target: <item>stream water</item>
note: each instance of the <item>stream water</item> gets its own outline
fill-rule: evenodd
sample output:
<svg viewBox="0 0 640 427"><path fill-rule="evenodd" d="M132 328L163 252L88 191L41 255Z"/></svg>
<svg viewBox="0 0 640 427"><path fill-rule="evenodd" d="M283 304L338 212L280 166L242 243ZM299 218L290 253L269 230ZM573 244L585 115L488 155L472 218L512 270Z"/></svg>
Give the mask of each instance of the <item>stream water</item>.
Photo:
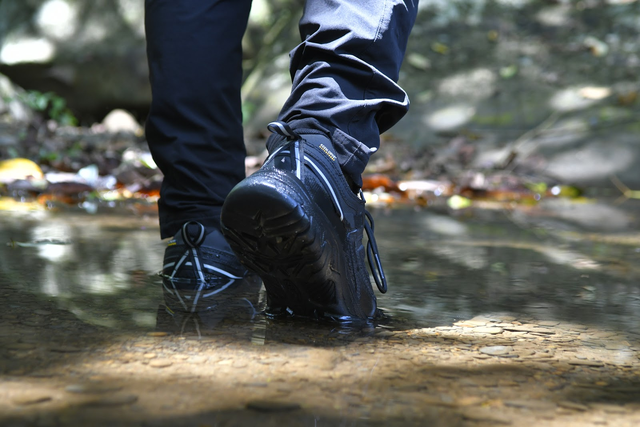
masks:
<svg viewBox="0 0 640 427"><path fill-rule="evenodd" d="M405 425L431 419L446 425L512 423L514 418L491 419L450 409L479 403L464 393L450 397L424 379L424 391L413 383L402 363L419 366L423 374L458 352L472 351L526 341L521 325L555 326L575 335L572 325L590 337L612 336L632 358L620 365L638 375L636 340L640 338L640 237L638 219L640 204L630 200L620 206L606 200L581 203L549 201L537 207L510 209L479 209L456 212L407 209L375 209L376 236L389 282L389 293L379 296L379 305L388 316L375 328L352 331L306 321L272 321L259 314L264 296L256 277L245 282L240 296L201 316L167 315L158 275L165 245L158 238L157 218L111 209L89 215L81 210L6 212L0 216L0 291L4 308L0 316L0 425L166 425L252 425L256 421L294 425ZM386 385L372 383L372 371L386 369L376 353L401 364L386 370ZM459 360L468 367L494 354L482 352ZM497 391L484 390L481 407L491 406ZM455 330L454 346L442 346L443 334ZM570 417L558 421L555 407L547 421L571 426ZM517 353L521 359L550 349L538 348L529 354ZM627 408L625 414L635 420L640 411ZM583 399L564 397L577 405L587 405ZM583 343L565 351L579 355ZM456 383L462 373L440 379ZM529 420L533 426L543 417L539 413ZM475 333L464 339L464 327ZM560 353L556 344L542 343ZM474 403L455 406L453 400ZM578 360L595 360L589 353Z"/></svg>

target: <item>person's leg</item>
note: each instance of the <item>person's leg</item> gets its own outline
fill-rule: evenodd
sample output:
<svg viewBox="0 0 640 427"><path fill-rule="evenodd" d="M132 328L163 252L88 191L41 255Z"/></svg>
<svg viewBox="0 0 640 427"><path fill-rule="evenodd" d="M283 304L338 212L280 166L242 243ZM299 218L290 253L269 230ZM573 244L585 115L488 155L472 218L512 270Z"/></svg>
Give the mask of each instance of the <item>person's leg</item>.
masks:
<svg viewBox="0 0 640 427"><path fill-rule="evenodd" d="M228 193L244 176L245 149L243 140L240 92L242 80L242 60L241 41L247 24L251 0L146 0L145 19L152 99L152 104L146 126L146 136L154 159L164 175L159 204L159 212L162 238L174 236L186 221L197 221L208 228L219 228L220 209Z"/></svg>
<svg viewBox="0 0 640 427"><path fill-rule="evenodd" d="M159 206L161 238L174 237L167 244L161 273L167 311L202 311L215 307L222 291L227 294L237 287L246 272L220 232L220 211L227 194L244 176L245 148L243 138L240 90L242 79L242 59L241 42L247 23L252 0L145 0L147 48L152 94L152 104L146 126L146 135L152 155L164 175Z"/></svg>
<svg viewBox="0 0 640 427"><path fill-rule="evenodd" d="M395 124L407 111L408 100L404 91L396 84L409 33L415 19L418 1L378 0L316 0L307 2L301 25L302 43L292 53L293 90L279 117L269 128L275 133L268 140L270 156L261 169L233 189L224 204L221 219L223 233L243 263L260 275L266 287L270 312L274 314L287 312L307 316L327 317L346 321L371 319L377 315L376 301L365 265L365 252L379 289L386 292L386 283L376 248L371 217L365 210L361 193L357 195L362 173L371 153L379 147L379 134ZM365 230L369 236L366 250L362 243Z"/></svg>
<svg viewBox="0 0 640 427"><path fill-rule="evenodd" d="M397 84L400 67L403 60L409 35L416 18L418 0L308 0L300 24L302 42L291 54L292 92L280 113L279 120L286 122L301 134L307 129L326 131L332 140L341 166L356 184L361 184L360 176L373 152L379 148L379 134L389 129L405 115L409 106L408 96Z"/></svg>

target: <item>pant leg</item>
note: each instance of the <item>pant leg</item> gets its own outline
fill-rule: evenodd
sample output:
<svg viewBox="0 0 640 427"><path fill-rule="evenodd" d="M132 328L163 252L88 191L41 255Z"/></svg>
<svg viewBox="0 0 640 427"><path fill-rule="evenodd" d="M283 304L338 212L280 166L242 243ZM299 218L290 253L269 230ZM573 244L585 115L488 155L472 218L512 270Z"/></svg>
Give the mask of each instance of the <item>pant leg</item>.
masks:
<svg viewBox="0 0 640 427"><path fill-rule="evenodd" d="M152 104L146 126L146 135L153 158L165 176L158 205L162 238L173 236L185 221L196 220L209 227L219 227L220 209L227 194L244 176L245 148L243 138L240 90L242 81L242 57L241 42L247 23L252 0L145 0L145 18L148 58L152 91Z"/></svg>
<svg viewBox="0 0 640 427"><path fill-rule="evenodd" d="M399 70L406 50L407 40L417 14L418 0L308 0L300 24L302 43L291 52L291 73L293 81L292 93L280 113L279 120L286 121L296 130L309 129L324 131L330 134L342 168L357 184L361 185L361 175L372 152L379 148L379 135L397 123L407 113L409 102L407 95L397 84Z"/></svg>

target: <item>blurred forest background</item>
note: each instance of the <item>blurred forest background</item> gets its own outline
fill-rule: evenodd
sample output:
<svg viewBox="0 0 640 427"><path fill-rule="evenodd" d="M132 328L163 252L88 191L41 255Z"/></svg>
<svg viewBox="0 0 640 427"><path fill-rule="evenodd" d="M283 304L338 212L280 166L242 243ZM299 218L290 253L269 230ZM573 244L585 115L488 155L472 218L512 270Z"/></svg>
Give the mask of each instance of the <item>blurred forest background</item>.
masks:
<svg viewBox="0 0 640 427"><path fill-rule="evenodd" d="M536 201L545 196L574 196L584 190L599 194L637 196L630 188L640 187L637 165L640 158L640 132L638 92L640 88L640 3L634 0L422 0L399 81L413 102L408 116L383 137L383 147L368 167L367 189L390 195L387 202L409 198L414 202L436 196L487 197ZM4 184L1 196L49 195L48 199L98 191L103 199L154 196L161 177L148 153L142 129L151 98L145 52L143 0L0 0L0 183ZM244 47L243 111L248 152L247 171L255 169L264 157L265 125L275 118L290 89L287 53L300 41L297 28L304 2L291 0L254 0Z"/></svg>

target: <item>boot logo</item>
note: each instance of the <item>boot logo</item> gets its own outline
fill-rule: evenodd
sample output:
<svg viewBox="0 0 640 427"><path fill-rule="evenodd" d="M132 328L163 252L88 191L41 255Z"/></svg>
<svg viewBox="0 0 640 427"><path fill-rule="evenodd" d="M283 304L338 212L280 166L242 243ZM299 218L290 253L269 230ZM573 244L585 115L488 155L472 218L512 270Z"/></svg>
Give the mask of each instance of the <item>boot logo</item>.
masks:
<svg viewBox="0 0 640 427"><path fill-rule="evenodd" d="M337 160L336 159L336 156L323 144L320 144L319 148L333 161Z"/></svg>

